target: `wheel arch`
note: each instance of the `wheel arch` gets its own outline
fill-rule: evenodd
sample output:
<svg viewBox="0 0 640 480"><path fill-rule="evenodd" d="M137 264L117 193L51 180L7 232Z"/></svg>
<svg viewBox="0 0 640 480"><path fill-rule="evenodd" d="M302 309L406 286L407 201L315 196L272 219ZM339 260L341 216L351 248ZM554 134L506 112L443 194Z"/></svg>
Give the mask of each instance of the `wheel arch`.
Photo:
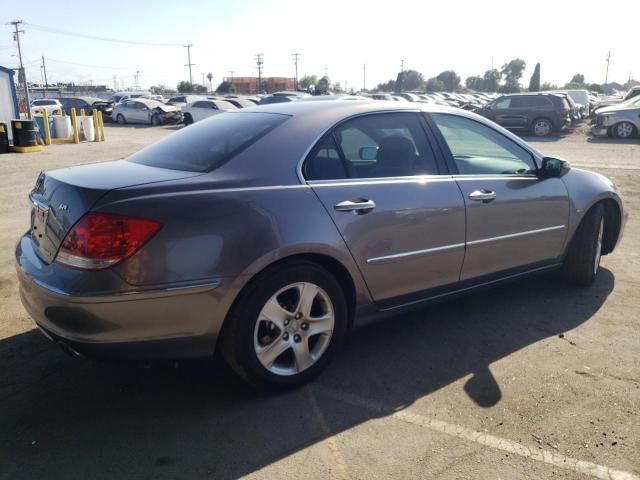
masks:
<svg viewBox="0 0 640 480"><path fill-rule="evenodd" d="M576 233L591 211L599 206L604 207L604 234L602 255L606 255L612 252L617 244L620 234L622 222L622 216L620 207L614 199L610 198L606 198L597 200L585 210L574 230L571 237L566 245L565 256L572 243Z"/></svg>
<svg viewBox="0 0 640 480"><path fill-rule="evenodd" d="M221 333L218 337L218 341L222 338L227 319L243 299L245 292L257 282L258 282L272 270L286 263L303 262L311 262L327 270L338 282L341 286L345 295L345 300L347 304L348 318L348 324L347 333L352 329L355 317L357 302L357 295L356 284L352 275L348 268L341 261L336 258L324 253L294 253L289 255L278 258L254 273L250 277L240 288L227 311L221 327Z"/></svg>

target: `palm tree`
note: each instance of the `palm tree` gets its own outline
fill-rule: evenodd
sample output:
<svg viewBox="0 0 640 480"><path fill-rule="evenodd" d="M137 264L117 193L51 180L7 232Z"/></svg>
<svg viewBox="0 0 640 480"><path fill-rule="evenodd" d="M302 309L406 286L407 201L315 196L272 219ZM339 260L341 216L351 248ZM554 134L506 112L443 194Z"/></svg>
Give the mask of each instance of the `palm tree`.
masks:
<svg viewBox="0 0 640 480"><path fill-rule="evenodd" d="M207 73L207 75L206 76L209 82L210 86L209 90L211 93L212 89L212 80L213 76L212 73Z"/></svg>

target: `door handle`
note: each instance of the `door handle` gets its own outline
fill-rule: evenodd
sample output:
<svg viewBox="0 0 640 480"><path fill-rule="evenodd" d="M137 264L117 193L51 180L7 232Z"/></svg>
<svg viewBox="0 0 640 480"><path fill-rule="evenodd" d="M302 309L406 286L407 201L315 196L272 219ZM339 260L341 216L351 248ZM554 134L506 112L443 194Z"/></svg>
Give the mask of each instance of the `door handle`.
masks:
<svg viewBox="0 0 640 480"><path fill-rule="evenodd" d="M481 201L484 203L488 203L496 199L496 192L485 189L479 189L481 190L476 190L470 193L468 197L470 200L477 201Z"/></svg>
<svg viewBox="0 0 640 480"><path fill-rule="evenodd" d="M334 206L334 209L339 212L353 212L357 214L364 214L369 212L374 209L376 205L372 200L360 199L354 200L347 200L339 203Z"/></svg>

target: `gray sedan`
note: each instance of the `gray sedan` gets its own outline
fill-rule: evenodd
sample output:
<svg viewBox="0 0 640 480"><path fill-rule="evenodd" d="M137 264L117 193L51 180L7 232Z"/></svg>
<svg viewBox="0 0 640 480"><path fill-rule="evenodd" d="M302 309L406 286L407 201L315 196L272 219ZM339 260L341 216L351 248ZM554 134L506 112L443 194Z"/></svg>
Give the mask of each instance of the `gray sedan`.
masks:
<svg viewBox="0 0 640 480"><path fill-rule="evenodd" d="M567 161L546 157L514 135L482 117L466 111L420 103L327 101L274 104L244 109L205 119L123 160L42 172L31 194L31 228L19 241L15 253L22 303L45 335L68 351L76 354L142 358L211 356L217 348L236 373L259 387L290 387L310 380L326 366L353 327L406 307L475 290L526 275L559 269L570 282L588 287L596 280L601 256L611 253L620 239L625 219L623 204L612 182L600 175L570 167Z"/></svg>

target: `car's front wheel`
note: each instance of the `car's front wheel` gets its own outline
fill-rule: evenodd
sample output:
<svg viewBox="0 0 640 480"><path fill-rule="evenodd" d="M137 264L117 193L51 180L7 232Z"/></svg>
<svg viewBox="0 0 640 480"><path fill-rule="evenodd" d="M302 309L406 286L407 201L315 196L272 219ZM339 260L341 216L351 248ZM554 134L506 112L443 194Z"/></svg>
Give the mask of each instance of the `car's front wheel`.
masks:
<svg viewBox="0 0 640 480"><path fill-rule="evenodd" d="M613 132L615 137L620 138L631 138L635 133L635 128L633 124L629 122L624 121L617 124L613 127Z"/></svg>
<svg viewBox="0 0 640 480"><path fill-rule="evenodd" d="M185 113L183 119L184 126L185 125L190 125L194 123L194 121L192 117L189 113Z"/></svg>
<svg viewBox="0 0 640 480"><path fill-rule="evenodd" d="M543 118L539 118L533 121L532 127L532 131L536 137L547 137L552 133L553 129L553 125L549 119Z"/></svg>
<svg viewBox="0 0 640 480"><path fill-rule="evenodd" d="M118 114L116 118L117 123L121 125L124 125L126 122L125 118L122 114Z"/></svg>
<svg viewBox="0 0 640 480"><path fill-rule="evenodd" d="M287 262L268 270L252 281L241 295L225 322L221 336L220 347L223 356L232 369L251 384L260 388L286 388L300 385L312 379L324 369L344 339L347 327L347 308L345 298L339 282L325 269L314 263L303 261L299 262Z"/></svg>
<svg viewBox="0 0 640 480"><path fill-rule="evenodd" d="M589 210L574 234L573 238L563 264L563 272L566 279L575 284L583 286L589 286L594 282L599 269L602 252L605 228L604 208L600 203Z"/></svg>
<svg viewBox="0 0 640 480"><path fill-rule="evenodd" d="M151 117L150 122L152 126L157 126L161 124L160 119L158 115L157 114L153 114Z"/></svg>

